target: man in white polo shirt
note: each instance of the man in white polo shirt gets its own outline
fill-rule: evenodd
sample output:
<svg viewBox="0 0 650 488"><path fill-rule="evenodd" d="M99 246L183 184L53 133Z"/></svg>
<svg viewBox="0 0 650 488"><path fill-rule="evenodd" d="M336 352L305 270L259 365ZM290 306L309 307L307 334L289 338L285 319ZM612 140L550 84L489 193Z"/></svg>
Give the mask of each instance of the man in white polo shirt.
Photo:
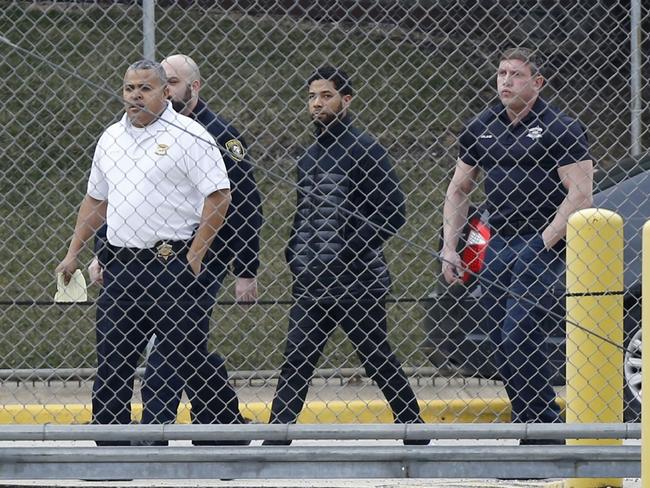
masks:
<svg viewBox="0 0 650 488"><path fill-rule="evenodd" d="M97 352L98 368L93 390L93 424L125 424L131 421L131 402L136 365L150 336L157 334L157 347L165 368L173 368L184 381L197 375L209 383L213 374L206 352L207 335L197 324L212 308L214 300L201 282L202 261L225 217L230 201L229 181L222 157L209 133L198 123L174 111L168 99L169 93L164 69L158 62L138 61L128 68L124 77L123 94L126 113L122 119L108 128L101 137L96 148L86 195L82 202L67 255L57 268L67 282L78 267L78 255L97 229L106 221L108 246L102 262L106 263L103 290L97 304ZM101 444L128 445L128 441L113 441Z"/></svg>

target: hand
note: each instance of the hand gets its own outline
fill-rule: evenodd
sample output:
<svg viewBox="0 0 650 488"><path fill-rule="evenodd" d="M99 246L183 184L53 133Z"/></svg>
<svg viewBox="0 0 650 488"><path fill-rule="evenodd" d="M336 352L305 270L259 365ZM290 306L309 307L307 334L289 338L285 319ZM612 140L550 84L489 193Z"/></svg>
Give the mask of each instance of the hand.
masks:
<svg viewBox="0 0 650 488"><path fill-rule="evenodd" d="M58 273L63 273L64 284L68 284L71 278L74 273L78 268L78 260L76 255L72 254L67 254L62 262L56 267L55 272Z"/></svg>
<svg viewBox="0 0 650 488"><path fill-rule="evenodd" d="M465 271L465 268L462 263L460 256L457 252L447 252L443 251L440 256L442 264L442 272L446 282L450 285L463 283L462 278Z"/></svg>
<svg viewBox="0 0 650 488"><path fill-rule="evenodd" d="M258 295L257 284L256 278L243 278L237 277L235 283L235 295L236 301L240 304L245 305L249 305L257 300Z"/></svg>
<svg viewBox="0 0 650 488"><path fill-rule="evenodd" d="M91 284L95 284L99 286L103 286L103 269L101 266L97 257L94 257L92 261L87 268Z"/></svg>
<svg viewBox="0 0 650 488"><path fill-rule="evenodd" d="M188 264L193 273L195 277L198 277L201 272L202 262L203 256L197 254L190 249L187 253L187 258Z"/></svg>
<svg viewBox="0 0 650 488"><path fill-rule="evenodd" d="M550 225L541 233L541 238L543 242L544 246L544 250L548 251L554 247L556 243L564 237L564 233L559 233L554 230Z"/></svg>

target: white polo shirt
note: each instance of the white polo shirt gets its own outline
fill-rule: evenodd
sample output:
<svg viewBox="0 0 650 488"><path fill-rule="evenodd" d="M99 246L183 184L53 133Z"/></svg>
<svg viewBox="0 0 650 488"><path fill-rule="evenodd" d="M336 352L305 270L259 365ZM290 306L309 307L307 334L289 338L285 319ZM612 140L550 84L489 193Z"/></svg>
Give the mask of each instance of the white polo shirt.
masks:
<svg viewBox="0 0 650 488"><path fill-rule="evenodd" d="M99 200L107 200L107 239L110 244L120 247L151 248L160 240L186 240L190 238L199 223L205 197L217 190L231 188L221 154L212 137L199 123L174 111L170 102L160 119L143 128L134 128L126 115L106 130L97 143L87 189L88 195Z"/></svg>

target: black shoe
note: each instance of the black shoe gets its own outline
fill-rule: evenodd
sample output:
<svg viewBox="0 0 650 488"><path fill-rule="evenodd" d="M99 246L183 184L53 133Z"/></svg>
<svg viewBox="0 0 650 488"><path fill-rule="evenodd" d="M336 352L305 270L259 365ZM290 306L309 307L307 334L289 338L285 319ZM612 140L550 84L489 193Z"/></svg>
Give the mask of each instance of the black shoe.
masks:
<svg viewBox="0 0 650 488"><path fill-rule="evenodd" d="M194 441L193 439L192 444L195 446L247 446L251 444L251 440L220 440L214 441L210 440L204 441Z"/></svg>
<svg viewBox="0 0 650 488"><path fill-rule="evenodd" d="M81 481L88 482L128 482L133 481L133 479L119 478L116 478L112 479L81 479Z"/></svg>
<svg viewBox="0 0 650 488"><path fill-rule="evenodd" d="M293 440L266 440L261 444L264 446L287 446L291 445L292 441Z"/></svg>
<svg viewBox="0 0 650 488"><path fill-rule="evenodd" d="M519 441L519 445L566 445L566 439L522 439Z"/></svg>
<svg viewBox="0 0 650 488"><path fill-rule="evenodd" d="M404 445L411 445L422 446L429 445L430 441L429 439L404 439L403 442Z"/></svg>
<svg viewBox="0 0 650 488"><path fill-rule="evenodd" d="M429 445L431 439L404 439L403 442L404 445L411 445L420 446ZM419 416L415 419L404 422L404 423L409 424L425 424L424 420Z"/></svg>
<svg viewBox="0 0 650 488"><path fill-rule="evenodd" d="M133 441L131 442L131 446L138 447L164 447L168 446L168 441L156 441L142 440L140 441Z"/></svg>

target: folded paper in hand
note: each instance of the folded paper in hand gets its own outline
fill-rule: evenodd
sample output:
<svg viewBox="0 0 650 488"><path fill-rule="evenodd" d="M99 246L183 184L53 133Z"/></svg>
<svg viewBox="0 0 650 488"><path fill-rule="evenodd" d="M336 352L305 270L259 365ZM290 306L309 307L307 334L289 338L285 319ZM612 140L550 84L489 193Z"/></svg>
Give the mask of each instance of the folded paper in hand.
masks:
<svg viewBox="0 0 650 488"><path fill-rule="evenodd" d="M82 273L81 270L77 269L72 276L68 284L64 285L64 278L63 273L57 273L57 290L54 297L54 302L59 303L86 302L87 300L86 282Z"/></svg>

